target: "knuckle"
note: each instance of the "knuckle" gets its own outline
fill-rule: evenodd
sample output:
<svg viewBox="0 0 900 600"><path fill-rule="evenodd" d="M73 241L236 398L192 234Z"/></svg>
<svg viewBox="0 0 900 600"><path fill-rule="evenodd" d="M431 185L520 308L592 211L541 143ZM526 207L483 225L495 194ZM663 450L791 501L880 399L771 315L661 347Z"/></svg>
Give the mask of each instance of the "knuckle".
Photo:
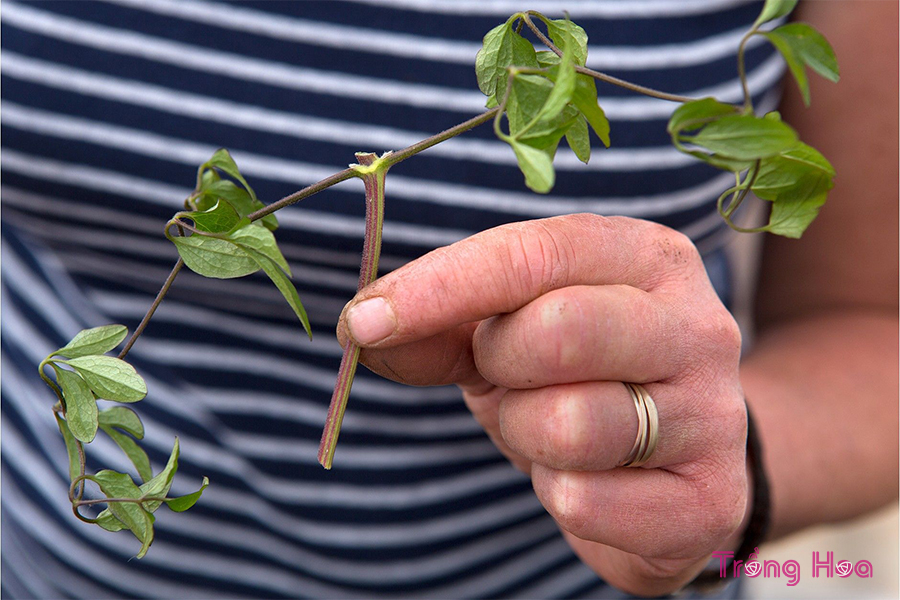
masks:
<svg viewBox="0 0 900 600"><path fill-rule="evenodd" d="M740 358L742 342L742 336L739 326L730 312L717 302L717 306L711 311L697 324L698 330L698 336L703 344L707 348L718 358L719 362L731 367L737 364Z"/></svg>
<svg viewBox="0 0 900 600"><path fill-rule="evenodd" d="M565 372L578 365L581 355L582 328L584 316L576 291L571 288L564 288L541 297L534 306L535 313L530 320L533 324L529 346L533 349L536 361L541 365L542 369L554 372Z"/></svg>
<svg viewBox="0 0 900 600"><path fill-rule="evenodd" d="M704 392L714 395L720 391L712 389L717 383L723 381L723 373L729 382L736 378L742 351L742 336L739 326L731 314L715 297L703 306L682 300L677 300L674 307L670 312L670 319L674 321L676 330L680 332L676 346L681 357L677 364L682 377L702 386Z"/></svg>
<svg viewBox="0 0 900 600"><path fill-rule="evenodd" d="M554 461L555 465L564 468L574 467L584 462L591 451L592 436L589 429L585 403L574 394L560 393L550 400L548 420L544 429L546 433L545 443L547 448L547 452Z"/></svg>
<svg viewBox="0 0 900 600"><path fill-rule="evenodd" d="M700 253L689 237L678 231L657 223L645 222L647 243L643 251L643 260L656 267L660 279L659 283L668 280L682 278L687 278L692 274L705 271Z"/></svg>
<svg viewBox="0 0 900 600"><path fill-rule="evenodd" d="M554 474L541 498L542 502L549 513L563 529L578 537L582 537L589 522L588 512L585 508L582 490L575 473L562 471Z"/></svg>

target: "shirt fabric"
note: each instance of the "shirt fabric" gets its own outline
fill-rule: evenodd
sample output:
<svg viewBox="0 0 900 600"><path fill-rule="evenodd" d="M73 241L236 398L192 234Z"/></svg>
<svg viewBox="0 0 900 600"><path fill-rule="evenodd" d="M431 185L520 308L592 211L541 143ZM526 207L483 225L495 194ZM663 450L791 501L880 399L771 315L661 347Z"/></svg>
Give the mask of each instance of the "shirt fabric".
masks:
<svg viewBox="0 0 900 600"><path fill-rule="evenodd" d="M178 436L182 450L172 495L188 494L207 475L212 483L194 509L182 514L158 511L155 541L145 559L129 560L139 549L135 538L78 522L70 512L66 453L51 410L55 398L35 374L37 363L81 329L116 322L135 328L178 255L161 230L193 188L197 169L219 146L228 148L259 197L269 203L346 167L357 151L397 150L484 111L485 97L477 90L473 65L482 35L524 6L514 0L359 0L355 2L209 2L201 0L114 0L107 2L4 2L2 16L2 513L2 581L4 597L532 597L622 597L575 557L523 476L498 453L468 412L456 387L410 388L358 371L331 472L316 464L316 450L341 354L333 333L338 314L355 292L364 224L362 183L348 181L278 213L278 237L312 324L311 343L273 285L262 274L231 281L208 280L184 270L129 358L150 387L147 399L134 406L147 430L142 444L158 471ZM727 306L745 307L749 281L733 254L737 238L716 214L715 199L734 179L673 150L664 126L675 105L598 82L600 101L611 122L611 149L595 146L589 166L562 147L556 159L557 185L546 197L527 191L511 150L484 125L394 167L387 177L382 274L433 249L503 223L580 212L653 219L688 234L702 252L711 281ZM760 4L731 0L531 2L554 19L566 8L590 36L588 66L640 84L680 94L737 102L742 97L734 60L738 43L759 12ZM762 111L775 109L783 64L757 36L747 46L747 70L755 103ZM132 471L125 456L102 433L87 447L88 473L104 468Z"/></svg>

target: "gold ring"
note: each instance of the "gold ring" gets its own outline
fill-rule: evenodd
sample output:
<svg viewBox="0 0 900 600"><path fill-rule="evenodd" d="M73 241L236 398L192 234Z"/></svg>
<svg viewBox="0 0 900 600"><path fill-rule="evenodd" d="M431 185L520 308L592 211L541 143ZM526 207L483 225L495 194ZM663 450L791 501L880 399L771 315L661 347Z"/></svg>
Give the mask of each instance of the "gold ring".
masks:
<svg viewBox="0 0 900 600"><path fill-rule="evenodd" d="M649 460L656 448L658 440L658 412L655 403L643 386L634 383L622 382L628 390L634 403L638 416L638 431L632 448L625 460L618 466L625 467L640 467Z"/></svg>

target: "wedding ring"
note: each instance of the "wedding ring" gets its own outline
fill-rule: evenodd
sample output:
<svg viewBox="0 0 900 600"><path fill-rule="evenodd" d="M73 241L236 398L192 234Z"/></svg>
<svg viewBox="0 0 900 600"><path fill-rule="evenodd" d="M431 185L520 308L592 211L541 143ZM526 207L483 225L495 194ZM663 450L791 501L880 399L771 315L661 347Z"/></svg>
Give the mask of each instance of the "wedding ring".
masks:
<svg viewBox="0 0 900 600"><path fill-rule="evenodd" d="M618 466L625 467L640 467L649 460L656 448L658 440L658 411L654 402L643 386L634 383L622 382L628 390L633 400L638 417L638 431L632 448L625 460Z"/></svg>

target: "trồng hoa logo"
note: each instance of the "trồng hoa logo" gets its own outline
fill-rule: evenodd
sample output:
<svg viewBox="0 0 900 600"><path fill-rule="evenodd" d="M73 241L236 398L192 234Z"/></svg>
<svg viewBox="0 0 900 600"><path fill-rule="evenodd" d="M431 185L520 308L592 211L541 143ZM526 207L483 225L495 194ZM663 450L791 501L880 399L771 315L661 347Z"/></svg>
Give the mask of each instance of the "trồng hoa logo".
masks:
<svg viewBox="0 0 900 600"><path fill-rule="evenodd" d="M736 578L743 574L747 577L753 578L761 576L765 578L780 578L783 574L787 579L786 586L796 586L800 581L800 565L798 561L791 559L781 563L775 560L769 560L759 561L759 549L755 547L754 552L750 554L747 561L734 560L734 551L718 551L713 553L711 557L719 559L719 576L725 578L729 576L729 567L731 567L731 576ZM873 567L870 561L862 560L855 563L848 560L835 561L834 552L828 551L824 560L818 552L814 551L812 555L812 577L817 578L821 576L831 578L835 576L846 578L852 575L862 578L873 578Z"/></svg>

